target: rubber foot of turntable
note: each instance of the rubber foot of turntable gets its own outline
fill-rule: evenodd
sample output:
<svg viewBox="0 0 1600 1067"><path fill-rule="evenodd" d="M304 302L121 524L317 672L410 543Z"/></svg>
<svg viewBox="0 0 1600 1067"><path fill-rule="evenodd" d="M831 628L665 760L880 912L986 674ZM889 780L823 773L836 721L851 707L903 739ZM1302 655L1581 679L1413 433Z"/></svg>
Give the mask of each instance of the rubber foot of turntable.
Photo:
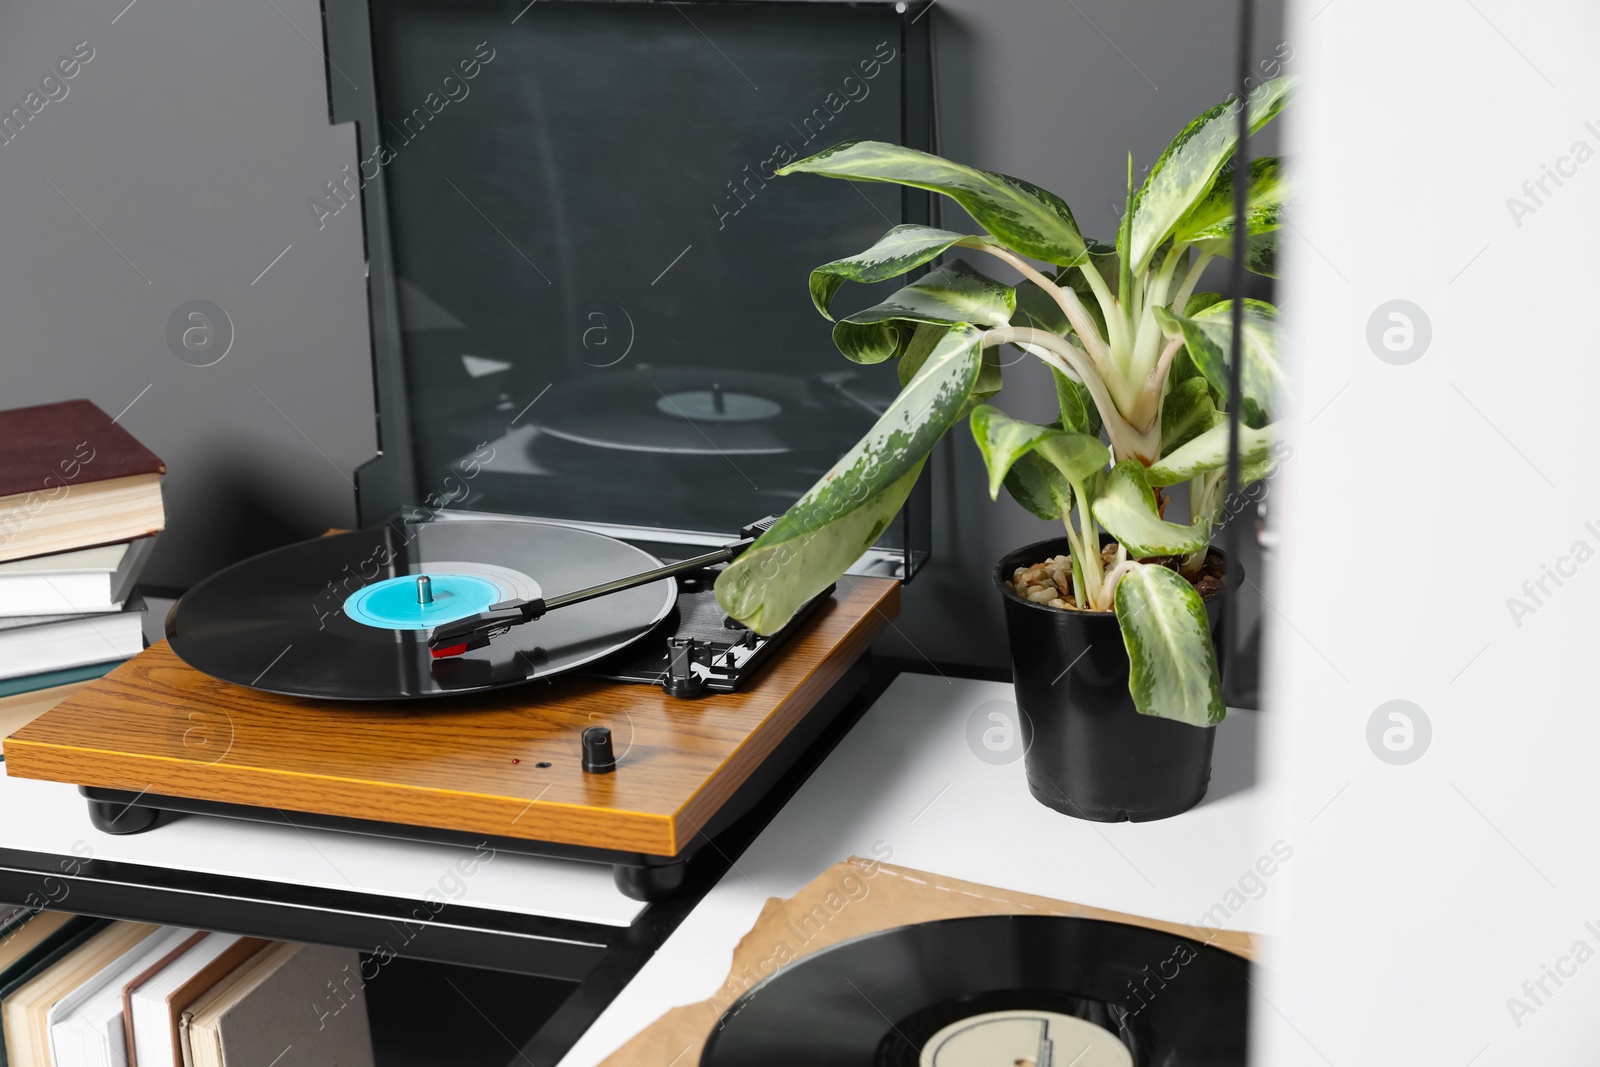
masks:
<svg viewBox="0 0 1600 1067"><path fill-rule="evenodd" d="M156 826L162 814L160 810L122 802L87 799L91 824L97 829L108 834L121 835L141 833Z"/></svg>
<svg viewBox="0 0 1600 1067"><path fill-rule="evenodd" d="M671 898L685 884L687 869L687 860L667 864L643 866L615 865L613 869L614 880L618 889L629 898L649 903L658 902Z"/></svg>

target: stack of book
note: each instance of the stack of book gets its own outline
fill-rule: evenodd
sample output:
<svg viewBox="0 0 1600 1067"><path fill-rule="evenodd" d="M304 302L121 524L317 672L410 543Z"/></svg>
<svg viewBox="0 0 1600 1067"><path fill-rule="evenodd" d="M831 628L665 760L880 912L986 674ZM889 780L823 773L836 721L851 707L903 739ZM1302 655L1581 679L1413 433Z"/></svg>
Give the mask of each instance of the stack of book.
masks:
<svg viewBox="0 0 1600 1067"><path fill-rule="evenodd" d="M92 402L77 400L0 412L0 737L77 686L102 674L143 648L143 603L132 590L164 519L160 460Z"/></svg>
<svg viewBox="0 0 1600 1067"><path fill-rule="evenodd" d="M279 942L183 928L110 921L46 911L21 913L0 925L0 1063L8 1067L325 1067L372 1067L373 1057L359 956L354 950Z"/></svg>

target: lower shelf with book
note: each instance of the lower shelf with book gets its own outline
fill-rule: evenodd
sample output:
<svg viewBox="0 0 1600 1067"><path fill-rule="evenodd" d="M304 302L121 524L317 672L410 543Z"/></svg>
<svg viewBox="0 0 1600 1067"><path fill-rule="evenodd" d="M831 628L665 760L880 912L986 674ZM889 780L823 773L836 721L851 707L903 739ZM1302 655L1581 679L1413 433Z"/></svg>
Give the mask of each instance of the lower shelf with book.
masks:
<svg viewBox="0 0 1600 1067"><path fill-rule="evenodd" d="M900 662L877 658L868 684L756 809L727 829L697 861L679 899L644 905L617 892L608 871L597 865L504 854L487 863L466 849L299 827L183 816L147 835L104 835L89 824L83 799L71 785L0 775L0 832L0 917L13 905L70 911L152 931L164 926L212 930L226 950L243 943L307 943L292 958L315 962L317 982L295 982L299 1025L310 1024L308 1044L291 1038L245 1061L252 1067L350 1063L378 1067L447 1064L469 1067L557 1063L573 1049L816 769L906 667ZM355 1017L357 994L368 1023L360 1060L324 1055L322 1022ZM195 1020L183 1029L180 1009L174 1067L194 1067ZM0 736L14 729L52 695L43 695L29 709L0 703ZM185 1033L191 1041L190 1059L181 1058ZM57 1056L60 1067L78 1062Z"/></svg>
<svg viewBox="0 0 1600 1067"><path fill-rule="evenodd" d="M6 909L0 920L0 1063L15 1067L259 1067L406 1067L447 1062L465 1067L503 1067L577 986L562 980L520 976L331 947L253 938L186 928L99 919L60 912Z"/></svg>

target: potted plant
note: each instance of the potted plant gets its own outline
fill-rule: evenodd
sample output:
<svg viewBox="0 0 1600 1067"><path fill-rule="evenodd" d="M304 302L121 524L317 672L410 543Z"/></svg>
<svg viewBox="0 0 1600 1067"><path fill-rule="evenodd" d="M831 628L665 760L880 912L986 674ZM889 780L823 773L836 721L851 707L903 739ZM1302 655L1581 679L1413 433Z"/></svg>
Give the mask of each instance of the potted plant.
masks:
<svg viewBox="0 0 1600 1067"><path fill-rule="evenodd" d="M1247 269L1272 277L1286 184L1274 157L1235 163L1240 101L1236 96L1204 112L1177 135L1136 190L1128 158L1126 209L1113 247L1083 237L1066 202L1036 185L896 145L849 141L777 171L900 184L944 194L963 207L984 232L969 234L915 225L894 226L871 249L814 269L810 296L826 318L843 283L889 281L955 250L982 254L1012 267L1022 281L1006 285L959 258L928 272L881 303L835 321L832 338L844 356L864 365L897 359L902 391L869 433L716 580L717 598L730 616L761 632L773 632L873 544L902 505L935 442L965 418L986 461L992 498L1003 484L1022 507L1063 527L1055 538L1011 553L995 568L1008 624L1030 789L1039 800L1068 814L1099 820L1162 818L1198 804L1209 781L1212 729L1225 716L1214 627L1218 620L1221 561L1209 540L1224 503L1228 449L1227 404L1240 404L1241 485L1266 475L1278 454L1272 411L1280 378L1272 305L1244 300L1239 397L1228 395L1233 302L1195 290L1207 264L1234 249L1234 182L1247 180ZM1035 356L1049 368L1060 418L1047 426L1012 418L989 402L1001 389L1004 345ZM1291 86L1282 77L1258 85L1248 96L1250 128L1258 129L1284 108ZM1165 488L1188 483L1189 521L1171 521Z"/></svg>

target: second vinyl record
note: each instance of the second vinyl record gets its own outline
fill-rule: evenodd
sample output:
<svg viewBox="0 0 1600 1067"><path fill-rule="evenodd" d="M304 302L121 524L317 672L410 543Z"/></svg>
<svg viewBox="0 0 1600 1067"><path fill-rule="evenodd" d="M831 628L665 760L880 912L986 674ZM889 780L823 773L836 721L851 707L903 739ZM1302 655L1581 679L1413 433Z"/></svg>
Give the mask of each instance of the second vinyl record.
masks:
<svg viewBox="0 0 1600 1067"><path fill-rule="evenodd" d="M1241 958L1182 937L1136 926L1080 918L1000 915L930 921L866 935L805 955L754 987L731 1007L713 1030L700 1062L703 1067L1010 1067L1020 1064L1089 1067L1239 1067L1246 1062L1248 963Z"/></svg>
<svg viewBox="0 0 1600 1067"><path fill-rule="evenodd" d="M624 647L651 630L674 609L677 589L671 578L560 609L494 639L488 647L451 659L435 659L425 643L433 626L485 610L494 603L563 593L660 566L658 558L610 537L549 523L487 520L454 520L367 529L311 540L263 554L211 576L182 597L166 620L171 648L191 666L213 677L270 692L299 697L367 701L439 696L498 688L573 669Z"/></svg>

